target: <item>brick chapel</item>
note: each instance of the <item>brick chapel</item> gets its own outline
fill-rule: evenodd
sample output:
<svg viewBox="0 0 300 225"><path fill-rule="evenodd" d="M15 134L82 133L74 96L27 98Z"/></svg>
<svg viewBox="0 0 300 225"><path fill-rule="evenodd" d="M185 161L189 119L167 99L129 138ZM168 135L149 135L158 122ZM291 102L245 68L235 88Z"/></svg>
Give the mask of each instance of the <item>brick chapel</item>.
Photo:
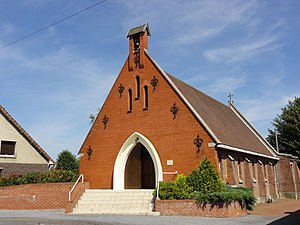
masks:
<svg viewBox="0 0 300 225"><path fill-rule="evenodd" d="M270 198L287 197L298 197L300 193L300 173L294 156L278 153L273 148L232 104L226 105L218 101L169 74L165 72L149 53L148 48L148 38L151 34L148 23L144 25L128 30L129 50L128 56L100 111L80 149L80 172L85 175L85 180L90 183L90 188L119 190L128 189L155 189L160 181L169 181L175 179L177 173L188 175L196 168L201 160L206 156L211 160L218 170L223 181L231 185L252 187L256 197L263 201Z"/></svg>

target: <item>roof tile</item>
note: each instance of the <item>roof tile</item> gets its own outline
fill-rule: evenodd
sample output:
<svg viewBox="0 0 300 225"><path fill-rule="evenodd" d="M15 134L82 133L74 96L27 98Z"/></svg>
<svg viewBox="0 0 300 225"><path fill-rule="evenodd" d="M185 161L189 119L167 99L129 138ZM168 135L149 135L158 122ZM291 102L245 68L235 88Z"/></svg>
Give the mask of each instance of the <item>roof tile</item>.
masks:
<svg viewBox="0 0 300 225"><path fill-rule="evenodd" d="M269 156L274 156L266 146L262 142L246 125L229 106L227 106L198 90L168 74L169 77L176 86L182 93L186 98L192 106L205 122L222 144L243 149L262 154Z"/></svg>

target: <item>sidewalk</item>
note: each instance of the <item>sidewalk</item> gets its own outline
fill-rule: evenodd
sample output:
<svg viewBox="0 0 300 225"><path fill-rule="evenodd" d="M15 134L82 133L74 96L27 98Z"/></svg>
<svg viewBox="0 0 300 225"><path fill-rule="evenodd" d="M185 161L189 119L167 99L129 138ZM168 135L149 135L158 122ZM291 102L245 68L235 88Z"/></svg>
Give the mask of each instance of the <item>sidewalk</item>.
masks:
<svg viewBox="0 0 300 225"><path fill-rule="evenodd" d="M295 200L286 199L268 204L261 204L255 207L254 211L250 211L249 215L235 218L216 218L196 217L146 216L107 215L87 214L65 214L63 210L0 210L0 225L34 225L38 224L49 225L126 225L168 225L172 224L181 225L239 225L244 224L267 225L289 225L300 224L300 200Z"/></svg>
<svg viewBox="0 0 300 225"><path fill-rule="evenodd" d="M293 225L300 224L300 200L288 199L279 199L281 200L271 203L267 203L256 206L254 210L249 213L255 216L263 216L271 218L278 217L277 219L272 221L272 222L265 224L272 225Z"/></svg>
<svg viewBox="0 0 300 225"><path fill-rule="evenodd" d="M252 215L269 216L276 216L280 217L288 215L292 213L300 213L300 200L290 199L280 199L279 201L275 201L271 203L260 204L256 206L252 212L248 213Z"/></svg>

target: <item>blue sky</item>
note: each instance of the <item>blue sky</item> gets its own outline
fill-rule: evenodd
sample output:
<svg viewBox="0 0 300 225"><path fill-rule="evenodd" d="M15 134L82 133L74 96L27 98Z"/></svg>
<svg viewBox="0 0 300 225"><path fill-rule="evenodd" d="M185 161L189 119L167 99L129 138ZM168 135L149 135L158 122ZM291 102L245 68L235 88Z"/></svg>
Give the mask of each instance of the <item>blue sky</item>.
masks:
<svg viewBox="0 0 300 225"><path fill-rule="evenodd" d="M227 104L227 96L229 92L234 94L233 100L235 105L263 136L267 135L268 128L272 128L271 122L286 104L288 100L300 95L299 83L300 59L299 37L300 33L300 2L296 0L279 1L275 0L263 1L254 1L234 0L228 1L206 0L185 1L179 0L108 0L102 4L92 9L11 46L0 50L0 103L47 152L55 159L58 153L65 148L77 153L90 127L89 115L101 107L128 54L128 41L126 37L127 29L149 22L152 35L149 40L149 50L151 54L164 70L220 101ZM85 8L100 0L0 0L0 46L4 45Z"/></svg>

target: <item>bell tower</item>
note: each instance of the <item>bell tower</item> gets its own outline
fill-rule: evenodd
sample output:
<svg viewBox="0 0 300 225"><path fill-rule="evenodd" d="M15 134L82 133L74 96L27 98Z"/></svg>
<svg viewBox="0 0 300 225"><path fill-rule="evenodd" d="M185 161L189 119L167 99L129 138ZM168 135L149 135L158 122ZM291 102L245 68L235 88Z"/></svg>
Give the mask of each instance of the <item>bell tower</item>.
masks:
<svg viewBox="0 0 300 225"><path fill-rule="evenodd" d="M145 24L134 28L133 28L128 31L127 38L129 38L129 62L128 67L129 65L129 71L132 71L136 69L140 69L144 68L144 64L145 62L144 58L145 56L144 49L148 49L148 36L151 36L150 29L148 23Z"/></svg>

